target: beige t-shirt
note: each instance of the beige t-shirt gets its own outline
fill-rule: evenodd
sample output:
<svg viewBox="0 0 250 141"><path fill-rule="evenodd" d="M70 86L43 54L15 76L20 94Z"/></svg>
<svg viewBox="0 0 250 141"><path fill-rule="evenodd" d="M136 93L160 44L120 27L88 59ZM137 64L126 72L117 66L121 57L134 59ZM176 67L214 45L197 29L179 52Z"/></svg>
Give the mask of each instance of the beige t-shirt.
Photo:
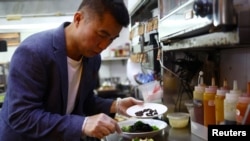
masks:
<svg viewBox="0 0 250 141"><path fill-rule="evenodd" d="M81 59L78 61L76 61L68 57L67 56L68 72L68 95L67 108L66 113L69 114L73 111L75 104L76 97L78 90L79 85L82 71L82 59Z"/></svg>

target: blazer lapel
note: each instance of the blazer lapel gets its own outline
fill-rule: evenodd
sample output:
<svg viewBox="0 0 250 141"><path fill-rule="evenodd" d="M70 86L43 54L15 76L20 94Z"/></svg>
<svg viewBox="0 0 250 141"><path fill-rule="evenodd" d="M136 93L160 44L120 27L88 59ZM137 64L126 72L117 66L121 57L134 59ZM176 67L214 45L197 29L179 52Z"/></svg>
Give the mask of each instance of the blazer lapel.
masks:
<svg viewBox="0 0 250 141"><path fill-rule="evenodd" d="M61 77L60 77L59 81L61 84L62 95L63 101L63 112L66 113L67 104L68 92L68 76L67 71L68 73L67 68L67 60L65 55L61 52L55 52L56 59L58 63L59 71Z"/></svg>
<svg viewBox="0 0 250 141"><path fill-rule="evenodd" d="M64 26L70 23L65 23L65 24L59 27L55 32L53 39L54 55L55 55L56 63L57 64L59 69L60 77L58 81L59 82L61 83L61 87L63 103L63 113L66 113L67 104L68 92L68 77L67 60L66 45L64 29Z"/></svg>

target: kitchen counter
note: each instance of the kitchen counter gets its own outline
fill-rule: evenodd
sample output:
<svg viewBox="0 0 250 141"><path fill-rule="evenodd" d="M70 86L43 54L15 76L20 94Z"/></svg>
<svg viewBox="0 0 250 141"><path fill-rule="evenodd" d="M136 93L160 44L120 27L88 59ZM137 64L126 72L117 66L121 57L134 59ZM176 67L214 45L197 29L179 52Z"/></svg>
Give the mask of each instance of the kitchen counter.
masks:
<svg viewBox="0 0 250 141"><path fill-rule="evenodd" d="M190 126L186 127L188 128L176 129L172 128L168 125L166 129L162 131L162 133L157 135L153 137L154 141L207 141L191 133L190 128ZM131 141L131 140L123 138L117 134L112 134L108 136L103 140L106 141Z"/></svg>

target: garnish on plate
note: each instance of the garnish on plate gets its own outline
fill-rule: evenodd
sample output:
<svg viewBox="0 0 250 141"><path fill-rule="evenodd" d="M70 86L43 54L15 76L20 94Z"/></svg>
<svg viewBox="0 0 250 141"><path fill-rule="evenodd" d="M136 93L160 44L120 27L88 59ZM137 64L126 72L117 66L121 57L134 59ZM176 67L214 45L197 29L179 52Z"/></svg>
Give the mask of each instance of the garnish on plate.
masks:
<svg viewBox="0 0 250 141"><path fill-rule="evenodd" d="M153 126L150 125L139 120L139 121L136 122L132 125L128 126L124 126L121 128L123 132L135 132L133 133L140 132L147 132L156 131L160 129L158 127L153 125Z"/></svg>

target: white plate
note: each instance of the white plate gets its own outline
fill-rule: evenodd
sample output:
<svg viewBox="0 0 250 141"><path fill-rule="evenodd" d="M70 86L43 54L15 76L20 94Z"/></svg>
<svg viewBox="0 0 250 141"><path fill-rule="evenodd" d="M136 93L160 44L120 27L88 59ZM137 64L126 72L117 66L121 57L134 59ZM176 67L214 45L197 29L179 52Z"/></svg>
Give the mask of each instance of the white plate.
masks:
<svg viewBox="0 0 250 141"><path fill-rule="evenodd" d="M142 105L135 105L127 109L126 113L130 116L132 117L141 118L151 118L158 117L160 115L164 114L167 110L168 109L165 105L156 103L145 103ZM146 115L146 113L142 113L144 114L141 116L137 116L135 113L139 111L141 111L145 109L149 109L147 108L154 110L158 111L157 112L157 115Z"/></svg>
<svg viewBox="0 0 250 141"><path fill-rule="evenodd" d="M137 122L138 121L143 121L141 122L146 123L150 125L151 126L156 126L160 129L159 130L150 132L140 132L136 133L126 132L122 132L120 135L125 138L129 138L130 139L138 137L139 138L150 138L162 132L162 130L163 130L167 127L167 123L163 121L154 119L129 119L125 121L118 122L118 124L120 127L121 128L125 126L130 126Z"/></svg>

